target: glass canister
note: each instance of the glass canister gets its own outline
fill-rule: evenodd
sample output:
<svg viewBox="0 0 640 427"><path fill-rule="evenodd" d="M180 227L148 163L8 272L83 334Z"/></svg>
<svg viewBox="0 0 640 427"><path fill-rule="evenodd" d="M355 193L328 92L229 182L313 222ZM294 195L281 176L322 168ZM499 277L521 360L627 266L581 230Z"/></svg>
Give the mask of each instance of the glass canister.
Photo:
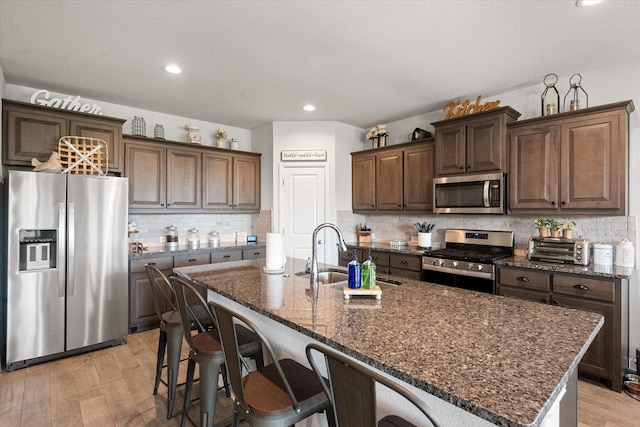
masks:
<svg viewBox="0 0 640 427"><path fill-rule="evenodd" d="M179 246L178 235L178 231L177 227L172 225L165 227L163 231L163 235L165 240L165 248L168 250L177 250Z"/></svg>
<svg viewBox="0 0 640 427"><path fill-rule="evenodd" d="M216 231L211 231L208 235L208 244L209 248L216 248L220 247L220 240L219 233Z"/></svg>
<svg viewBox="0 0 640 427"><path fill-rule="evenodd" d="M189 249L199 249L200 245L200 240L199 231L195 228L193 228L188 231L187 236L187 240Z"/></svg>
<svg viewBox="0 0 640 427"><path fill-rule="evenodd" d="M146 136L146 124L144 119L140 116L134 116L134 117L132 121L132 135L142 136Z"/></svg>

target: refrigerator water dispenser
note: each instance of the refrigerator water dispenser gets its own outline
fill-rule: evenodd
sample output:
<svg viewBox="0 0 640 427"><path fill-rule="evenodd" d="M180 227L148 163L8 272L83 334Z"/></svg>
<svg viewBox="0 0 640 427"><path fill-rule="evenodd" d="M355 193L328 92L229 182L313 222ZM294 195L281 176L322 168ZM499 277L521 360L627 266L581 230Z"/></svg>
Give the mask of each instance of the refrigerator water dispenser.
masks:
<svg viewBox="0 0 640 427"><path fill-rule="evenodd" d="M57 230L19 230L20 253L19 260L19 271L28 271L50 269L56 269L57 238L56 240Z"/></svg>

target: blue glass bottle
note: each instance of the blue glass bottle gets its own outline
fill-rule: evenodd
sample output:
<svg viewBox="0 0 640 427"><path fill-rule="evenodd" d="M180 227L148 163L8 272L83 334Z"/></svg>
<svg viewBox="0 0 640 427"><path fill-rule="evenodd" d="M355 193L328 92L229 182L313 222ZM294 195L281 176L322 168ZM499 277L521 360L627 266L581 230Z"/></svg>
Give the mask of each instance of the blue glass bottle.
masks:
<svg viewBox="0 0 640 427"><path fill-rule="evenodd" d="M361 278L361 265L358 261L355 249L352 260L348 265L348 287L352 289L357 289L361 288L362 281Z"/></svg>

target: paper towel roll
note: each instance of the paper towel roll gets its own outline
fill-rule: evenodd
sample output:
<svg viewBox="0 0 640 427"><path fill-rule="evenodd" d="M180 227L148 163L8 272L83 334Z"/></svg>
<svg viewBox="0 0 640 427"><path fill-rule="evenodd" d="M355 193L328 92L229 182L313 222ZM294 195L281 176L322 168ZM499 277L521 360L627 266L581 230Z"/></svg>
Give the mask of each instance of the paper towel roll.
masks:
<svg viewBox="0 0 640 427"><path fill-rule="evenodd" d="M273 270L284 268L285 258L283 244L282 235L278 233L266 233L266 269Z"/></svg>

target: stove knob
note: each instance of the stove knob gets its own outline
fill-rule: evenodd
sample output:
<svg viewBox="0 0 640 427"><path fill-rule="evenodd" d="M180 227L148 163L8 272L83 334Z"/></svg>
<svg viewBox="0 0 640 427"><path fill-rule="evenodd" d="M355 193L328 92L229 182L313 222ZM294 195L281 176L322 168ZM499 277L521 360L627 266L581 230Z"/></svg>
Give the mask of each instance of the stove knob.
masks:
<svg viewBox="0 0 640 427"><path fill-rule="evenodd" d="M439 266L443 266L444 264L444 260L442 259L441 258L438 262Z"/></svg>
<svg viewBox="0 0 640 427"><path fill-rule="evenodd" d="M457 267L458 265L458 261L453 261L452 263L453 267Z"/></svg>
<svg viewBox="0 0 640 427"><path fill-rule="evenodd" d="M483 270L483 266L484 265L481 264L477 265L477 269L478 271L482 271Z"/></svg>
<svg viewBox="0 0 640 427"><path fill-rule="evenodd" d="M473 263L468 263L467 266L468 269L472 269L474 265Z"/></svg>

